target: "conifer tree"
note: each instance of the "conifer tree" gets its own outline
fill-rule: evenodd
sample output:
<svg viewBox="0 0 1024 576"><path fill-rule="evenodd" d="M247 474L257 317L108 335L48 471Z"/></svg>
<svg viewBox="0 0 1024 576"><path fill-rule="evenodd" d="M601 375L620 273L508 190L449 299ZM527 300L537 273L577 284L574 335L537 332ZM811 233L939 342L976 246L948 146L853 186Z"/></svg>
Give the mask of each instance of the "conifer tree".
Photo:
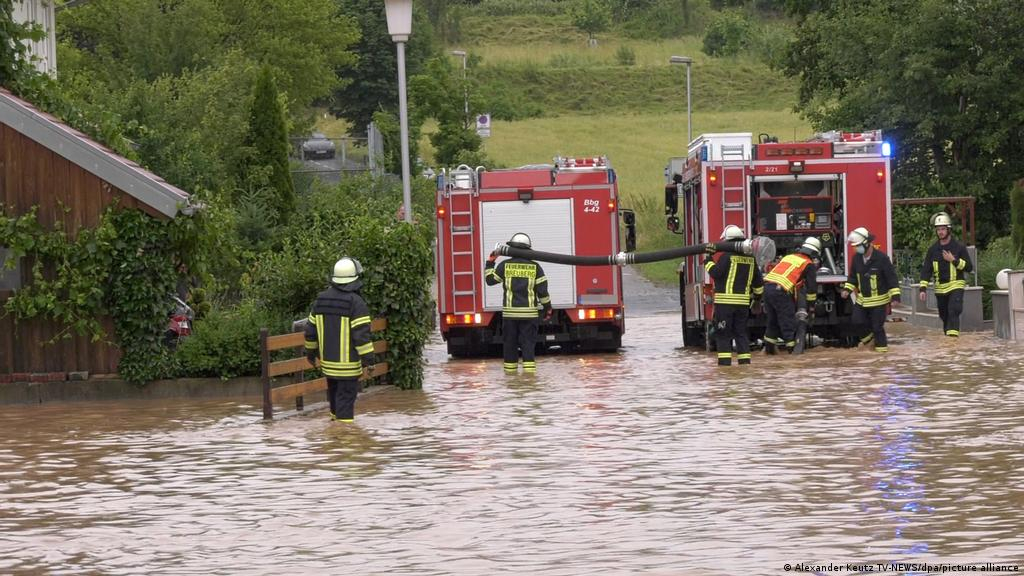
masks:
<svg viewBox="0 0 1024 576"><path fill-rule="evenodd" d="M254 90L254 99L250 113L248 139L246 143L250 150L249 160L246 169L254 174L261 172L266 174L266 186L273 190L275 198L274 205L280 222L286 221L295 208L295 193L290 171L288 154L289 148L284 107L281 101L270 67L264 66L259 73Z"/></svg>

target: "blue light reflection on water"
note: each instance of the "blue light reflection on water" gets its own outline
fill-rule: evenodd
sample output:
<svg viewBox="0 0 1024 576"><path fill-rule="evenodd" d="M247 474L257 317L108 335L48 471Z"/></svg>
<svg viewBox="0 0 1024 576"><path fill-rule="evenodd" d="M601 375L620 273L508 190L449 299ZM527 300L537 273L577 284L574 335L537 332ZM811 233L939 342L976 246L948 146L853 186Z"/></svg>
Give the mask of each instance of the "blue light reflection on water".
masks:
<svg viewBox="0 0 1024 576"><path fill-rule="evenodd" d="M915 515L933 513L935 508L928 505L924 485L917 479L923 464L920 448L919 430L912 424L911 417L920 411L920 395L917 391L920 384L914 376L890 373L891 383L879 389L881 414L874 430L876 438L882 443L880 457L876 465L881 474L874 486L880 493L882 506L894 515L895 524L894 539L906 540L905 529L914 525ZM929 551L929 543L909 538L905 545L892 549L895 554L923 554Z"/></svg>

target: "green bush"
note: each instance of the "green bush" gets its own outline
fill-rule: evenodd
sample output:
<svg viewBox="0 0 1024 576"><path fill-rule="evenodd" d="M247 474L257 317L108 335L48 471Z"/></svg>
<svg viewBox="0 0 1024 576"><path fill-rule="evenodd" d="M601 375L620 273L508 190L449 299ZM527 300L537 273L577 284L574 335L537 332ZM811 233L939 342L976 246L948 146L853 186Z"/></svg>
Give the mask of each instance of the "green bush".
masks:
<svg viewBox="0 0 1024 576"><path fill-rule="evenodd" d="M716 57L729 56L735 56L746 50L751 43L753 37L754 27L746 13L736 10L726 10L715 15L711 19L705 33L702 51L706 54Z"/></svg>
<svg viewBox="0 0 1024 576"><path fill-rule="evenodd" d="M205 317L194 321L192 335L182 340L176 351L180 377L216 377L225 378L259 375L261 370L261 354L259 334L261 328L268 328L272 334L290 330L290 325L281 318L249 302L230 309L214 308Z"/></svg>
<svg viewBox="0 0 1024 576"><path fill-rule="evenodd" d="M983 297L983 302L985 318L991 318L991 299L989 291L997 289L995 278L998 272L1004 268L1019 269L1024 265L1022 258L1014 253L1013 242L1011 236L1005 236L993 240L986 249L979 252L977 259L979 285L984 286Z"/></svg>
<svg viewBox="0 0 1024 576"><path fill-rule="evenodd" d="M569 3L557 0L482 0L467 11L474 15L480 14L488 16L539 15L550 16L565 14Z"/></svg>
<svg viewBox="0 0 1024 576"><path fill-rule="evenodd" d="M636 56L634 51L629 47L622 44L616 52L615 57L619 65L628 66L633 66L636 62Z"/></svg>
<svg viewBox="0 0 1024 576"><path fill-rule="evenodd" d="M1024 179L1017 182L1010 192L1011 218L1011 229L1013 254L1020 260L1024 260Z"/></svg>

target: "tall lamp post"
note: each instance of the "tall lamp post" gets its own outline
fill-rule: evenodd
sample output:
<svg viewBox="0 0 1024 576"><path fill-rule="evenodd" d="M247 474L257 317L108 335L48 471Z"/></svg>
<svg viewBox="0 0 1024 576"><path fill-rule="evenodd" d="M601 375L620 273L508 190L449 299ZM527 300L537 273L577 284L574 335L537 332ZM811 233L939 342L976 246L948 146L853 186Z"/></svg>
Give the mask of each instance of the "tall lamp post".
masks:
<svg viewBox="0 0 1024 576"><path fill-rule="evenodd" d="M692 140L692 123L691 100L691 66L693 61L692 58L683 56L671 56L669 60L671 64L685 64L686 66L687 109L687 117L688 135L687 146Z"/></svg>
<svg viewBox="0 0 1024 576"><path fill-rule="evenodd" d="M388 30L397 48L397 62L399 82L399 104L402 178L404 218L407 223L413 223L412 212L408 125L408 108L406 83L405 44L411 35L412 21L412 0L385 0L385 5Z"/></svg>
<svg viewBox="0 0 1024 576"><path fill-rule="evenodd" d="M468 92L467 75L467 52L463 50L453 50L451 54L462 58L463 81L464 89L464 128L468 130L469 124Z"/></svg>

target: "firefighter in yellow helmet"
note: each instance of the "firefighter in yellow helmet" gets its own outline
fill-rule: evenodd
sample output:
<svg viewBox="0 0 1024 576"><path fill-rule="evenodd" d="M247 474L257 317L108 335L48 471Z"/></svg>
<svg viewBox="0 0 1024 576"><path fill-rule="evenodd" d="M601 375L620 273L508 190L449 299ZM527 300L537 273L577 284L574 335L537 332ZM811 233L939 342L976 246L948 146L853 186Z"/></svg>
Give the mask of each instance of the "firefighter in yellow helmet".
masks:
<svg viewBox="0 0 1024 576"><path fill-rule="evenodd" d="M863 326L863 333L860 339L861 344L868 345L873 339L875 352L888 352L885 324L891 300L900 301L900 291L897 274L889 257L873 245L874 236L864 227L858 227L849 234L847 241L855 249L848 281L843 285L840 295L844 298L849 297L851 293L855 295L853 318L855 323Z"/></svg>
<svg viewBox="0 0 1024 576"><path fill-rule="evenodd" d="M775 354L778 346L782 346L791 353L796 349L796 337L799 321L797 317L798 313L803 317L813 317L817 294L816 278L818 261L821 250L821 241L814 237L807 237L801 246L792 253L783 257L765 277L764 306L766 314L765 351L769 354ZM807 310L797 309L797 300L806 302Z"/></svg>
<svg viewBox="0 0 1024 576"><path fill-rule="evenodd" d="M753 256L734 254L719 251L707 258L705 268L714 285L714 325L718 362L719 366L730 366L734 341L738 364L747 364L751 362L750 345L747 324L750 312L751 296L763 294L764 286L763 278ZM719 239L729 241L741 241L745 239L744 231L736 225L727 225Z"/></svg>
<svg viewBox="0 0 1024 576"><path fill-rule="evenodd" d="M537 262L526 258L513 257L496 264L497 254L492 251L485 265L485 282L489 285L502 285L504 294L503 300L502 319L504 371L507 375L517 373L520 352L522 356L524 373L536 373L535 349L540 320L537 306L543 307L545 321L551 319L552 311L547 282L543 269ZM508 246L523 249L532 249L530 237L524 233L515 233L508 242Z"/></svg>
<svg viewBox="0 0 1024 576"><path fill-rule="evenodd" d="M952 222L948 214L941 212L933 216L932 223L935 229L937 240L928 250L925 256L920 273L919 297L922 302L928 297L926 293L929 281L934 281L939 315L942 321L945 335L952 337L959 337L960 316L963 309L964 290L966 286L966 273L971 272L973 268L967 249L952 236L951 228Z"/></svg>
<svg viewBox="0 0 1024 576"><path fill-rule="evenodd" d="M312 363L319 357L320 367L328 381L328 396L332 418L344 422L352 422L354 418L354 407L359 388L359 379L365 367L372 367L374 359L370 330L371 320L369 308L359 293L362 286L362 266L355 258L344 257L335 262L330 279L330 285L319 294L312 305L305 331L305 347L308 360Z"/></svg>

